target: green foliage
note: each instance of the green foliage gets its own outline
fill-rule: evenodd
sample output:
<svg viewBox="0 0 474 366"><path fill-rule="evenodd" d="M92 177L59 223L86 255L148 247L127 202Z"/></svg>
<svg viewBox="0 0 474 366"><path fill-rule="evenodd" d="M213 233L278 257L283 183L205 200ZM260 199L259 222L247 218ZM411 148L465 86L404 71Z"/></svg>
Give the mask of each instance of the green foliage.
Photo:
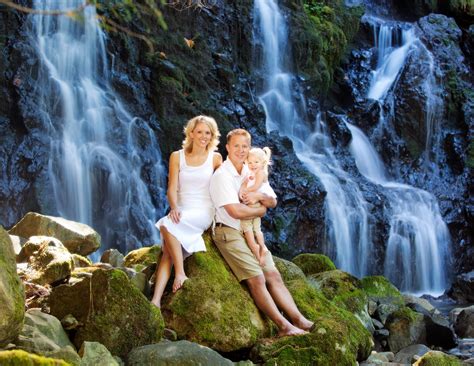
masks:
<svg viewBox="0 0 474 366"><path fill-rule="evenodd" d="M299 266L306 275L317 274L321 272L335 270L336 267L329 257L321 254L303 253L293 258L292 262Z"/></svg>
<svg viewBox="0 0 474 366"><path fill-rule="evenodd" d="M44 357L33 354L20 350L13 350L9 351L0 351L0 365L5 366L69 366L70 364L62 360Z"/></svg>

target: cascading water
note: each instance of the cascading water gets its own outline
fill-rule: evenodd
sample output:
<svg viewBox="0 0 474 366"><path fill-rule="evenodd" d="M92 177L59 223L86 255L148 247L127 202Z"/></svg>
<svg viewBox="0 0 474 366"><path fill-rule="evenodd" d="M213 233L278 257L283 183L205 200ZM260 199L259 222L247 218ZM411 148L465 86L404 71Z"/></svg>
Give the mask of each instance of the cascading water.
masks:
<svg viewBox="0 0 474 366"><path fill-rule="evenodd" d="M141 176L146 173L152 179L153 191L160 191L164 184L160 150L153 132L145 121L130 114L110 85L104 34L99 26L94 6L84 6L84 0L57 1L53 0L35 0L34 7L39 10L70 10L84 7L81 14L83 20L77 21L66 15L54 16L38 14L32 16L33 30L30 37L41 63L37 84L36 97L40 116L50 128L51 149L48 169L57 212L60 216L91 225L101 234L104 247L118 247L125 252L136 247L159 241L158 234L154 227L154 221L158 214L147 186Z"/></svg>
<svg viewBox="0 0 474 366"><path fill-rule="evenodd" d="M268 132L275 130L291 139L297 156L305 165L322 183L327 193L325 202L328 239L332 247L328 249L328 254L335 260L337 267L361 277L368 274L370 266L368 262L372 248L372 244L368 220L367 205L356 184L340 166L334 155L323 121L318 117L312 132L304 120L305 112L304 97L298 98L301 102L297 103L292 96L294 79L287 64L287 27L277 5L274 0L256 0L254 4L254 23L255 45L262 47L263 59L260 66L264 74L265 82L259 100L266 112L266 127Z"/></svg>
<svg viewBox="0 0 474 366"><path fill-rule="evenodd" d="M427 192L389 179L383 163L367 137L356 126L346 123L353 136L350 148L360 172L370 180L384 187L383 191L389 202L390 229L384 266L384 274L403 291L426 293L442 293L448 285L448 275L447 270L450 259L450 241L449 232L440 214L436 198ZM377 67L373 72L373 80L366 96L390 107L385 109L381 106L378 126L374 130L372 134L373 139L379 142L384 133L396 141L394 130L391 124L395 112L393 107L395 98L391 89L396 89L396 82L406 62L409 52L422 52L427 61L429 74L423 86L426 97L425 107L426 139L425 163L428 159L437 127L436 121L437 113L442 107L437 92L433 58L427 49L414 34L412 26L403 23L399 25L395 22L385 22L377 18L365 16L365 20L373 25L375 44L378 58ZM396 41L401 31L402 42Z"/></svg>
<svg viewBox="0 0 474 366"><path fill-rule="evenodd" d="M449 231L440 214L436 199L426 191L389 180L382 161L368 139L361 130L349 123L346 123L352 134L350 149L356 161L356 165L361 173L370 180L385 187L384 192L390 204L390 229L384 264L384 275L387 277L403 291L440 294L446 289L448 282L447 270L450 258L450 242Z"/></svg>

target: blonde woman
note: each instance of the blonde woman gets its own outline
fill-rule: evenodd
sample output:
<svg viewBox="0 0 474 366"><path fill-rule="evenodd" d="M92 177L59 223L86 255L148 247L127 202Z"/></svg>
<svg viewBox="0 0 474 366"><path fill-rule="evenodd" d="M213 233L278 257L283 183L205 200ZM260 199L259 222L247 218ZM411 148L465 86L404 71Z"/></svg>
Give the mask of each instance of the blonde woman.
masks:
<svg viewBox="0 0 474 366"><path fill-rule="evenodd" d="M189 120L184 130L185 138L181 150L173 152L170 157L167 196L170 208L169 214L159 220L156 224L161 233L162 241L162 257L156 272L155 290L152 300L153 304L160 308L163 293L171 274L171 269L174 264L175 275L172 288L173 292L177 292L188 278L184 272L183 260L193 253L206 250L202 234L212 223L215 211L209 192L210 180L214 171L222 164L222 156L215 151L219 142L220 134L215 120L207 116L198 116Z"/></svg>

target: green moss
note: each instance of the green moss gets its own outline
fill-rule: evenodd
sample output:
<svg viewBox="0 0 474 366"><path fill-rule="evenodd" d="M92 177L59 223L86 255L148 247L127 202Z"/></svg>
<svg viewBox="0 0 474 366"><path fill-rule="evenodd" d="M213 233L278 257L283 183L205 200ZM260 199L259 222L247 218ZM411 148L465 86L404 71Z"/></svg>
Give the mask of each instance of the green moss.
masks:
<svg viewBox="0 0 474 366"><path fill-rule="evenodd" d="M339 65L345 53L348 45L358 31L360 18L363 13L362 7L346 7L344 1L338 0L323 1L319 0L303 0L303 12L299 11L292 12L292 33L293 51L298 64L299 72L306 76L310 84L319 95L325 95L332 83L335 68Z"/></svg>
<svg viewBox="0 0 474 366"><path fill-rule="evenodd" d="M196 253L185 261L185 269L189 279L184 284L183 289L174 294L165 294L163 301L163 311L167 326L175 330L179 338L189 340L212 348L219 351L227 352L247 347L251 347L259 338L268 333L268 328L247 291L237 280L225 263L217 249L212 243L209 233L205 233L205 239L207 251Z"/></svg>
<svg viewBox="0 0 474 366"><path fill-rule="evenodd" d="M370 353L373 344L371 336L354 315L334 305L319 292L310 286L307 281L297 279L286 283L298 307L306 317L315 322L315 329L309 334L296 337L288 337L261 341L252 351L255 361L261 361L268 366L276 364L289 365L309 364L314 365L355 365L358 360L366 359Z"/></svg>
<svg viewBox="0 0 474 366"><path fill-rule="evenodd" d="M0 365L5 366L69 366L70 364L62 360L55 359L36 355L20 350L13 350L9 351L0 351Z"/></svg>
<svg viewBox="0 0 474 366"><path fill-rule="evenodd" d="M321 272L335 270L336 267L329 257L321 254L304 253L297 256L293 258L292 262L302 269L305 275L317 274Z"/></svg>
<svg viewBox="0 0 474 366"><path fill-rule="evenodd" d="M132 251L127 254L124 259L124 266L128 267L132 267L138 264L147 265L154 264L152 263L157 263L158 258L161 252L161 247L157 245L149 247L143 247Z"/></svg>
<svg viewBox="0 0 474 366"><path fill-rule="evenodd" d="M412 365L417 366L460 366L464 364L454 356L445 354L443 352L435 351L429 351L424 355L415 363Z"/></svg>
<svg viewBox="0 0 474 366"><path fill-rule="evenodd" d="M387 300L397 305L403 305L404 303L403 297L397 288L392 284L383 276L370 276L362 278L361 283L362 288L370 298L375 301Z"/></svg>

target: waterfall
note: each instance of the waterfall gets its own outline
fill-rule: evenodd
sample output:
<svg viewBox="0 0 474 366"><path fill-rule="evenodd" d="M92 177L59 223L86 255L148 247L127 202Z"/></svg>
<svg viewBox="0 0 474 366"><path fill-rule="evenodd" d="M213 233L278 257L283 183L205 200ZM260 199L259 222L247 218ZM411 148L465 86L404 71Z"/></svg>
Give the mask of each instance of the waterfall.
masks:
<svg viewBox="0 0 474 366"><path fill-rule="evenodd" d="M380 100L383 99L388 91L395 81L404 63L411 46L415 39L413 27L409 27L406 29L401 28L396 25L385 22L377 18L365 16L365 19L372 24L374 36L374 42L377 52L377 68L373 71L371 83L368 93L368 99Z"/></svg>
<svg viewBox="0 0 474 366"><path fill-rule="evenodd" d="M153 202L149 189L141 176L148 175L154 191L162 191L164 175L159 147L154 133L143 119L131 115L110 84L110 73L106 50L106 37L98 22L94 6L86 6L81 12L79 21L68 16L32 15L31 43L37 52L41 66L38 73L36 96L39 117L50 127L48 132L51 148L48 169L56 213L63 217L90 225L102 235L102 248L119 247L123 252L160 240L154 226L154 222L159 213ZM72 10L84 5L84 0L35 0L34 5L37 10Z"/></svg>
<svg viewBox="0 0 474 366"><path fill-rule="evenodd" d="M447 270L450 258L450 238L448 229L440 214L438 205L435 198L428 192L403 184L395 182L387 178L384 165L378 154L362 131L349 123L346 123L352 134L350 150L354 157L359 170L366 178L384 187L384 193L389 203L390 229L384 264L384 275L402 291L424 293L441 294L446 289L448 282Z"/></svg>
<svg viewBox="0 0 474 366"><path fill-rule="evenodd" d="M289 72L287 43L288 39L286 23L274 0L256 0L254 4L254 34L256 47L261 47L263 55L260 67L264 75L264 85L258 99L266 112L266 127L268 132L275 130L292 140L296 154L310 172L314 174L322 183L327 193L325 203L327 233L329 245L328 253L334 260L338 267L357 276L363 276L368 274L370 266L369 260L372 246L367 205L357 185L341 167L335 156L324 124L319 115L312 127L307 126L304 99L302 95L297 98L293 98L294 86L294 76Z"/></svg>

